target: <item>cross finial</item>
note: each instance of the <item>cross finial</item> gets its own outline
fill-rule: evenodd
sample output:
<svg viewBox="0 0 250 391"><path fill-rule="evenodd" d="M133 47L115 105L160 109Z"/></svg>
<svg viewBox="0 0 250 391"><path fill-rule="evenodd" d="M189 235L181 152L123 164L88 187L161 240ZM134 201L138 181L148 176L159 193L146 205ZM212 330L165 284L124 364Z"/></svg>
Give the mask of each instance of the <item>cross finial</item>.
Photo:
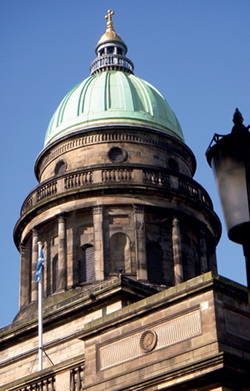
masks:
<svg viewBox="0 0 250 391"><path fill-rule="evenodd" d="M113 11L109 9L107 13L108 13L105 17L106 20L107 18L107 29L112 30L113 30L113 26L112 17L114 15L114 11Z"/></svg>

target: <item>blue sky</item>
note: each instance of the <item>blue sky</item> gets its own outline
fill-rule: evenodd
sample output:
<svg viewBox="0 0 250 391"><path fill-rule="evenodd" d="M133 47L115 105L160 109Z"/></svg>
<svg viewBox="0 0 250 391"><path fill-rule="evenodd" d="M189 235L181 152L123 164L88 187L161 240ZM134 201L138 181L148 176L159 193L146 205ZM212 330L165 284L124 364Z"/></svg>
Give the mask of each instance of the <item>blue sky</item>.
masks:
<svg viewBox="0 0 250 391"><path fill-rule="evenodd" d="M250 122L250 33L249 26L250 4L249 0L156 0L152 1L134 0L94 0L0 0L0 100L1 148L0 160L1 188L1 204L0 244L1 250L0 299L0 327L10 324L18 311L19 279L19 254L14 245L12 237L13 228L19 216L21 205L27 195L37 184L33 169L36 158L43 147L45 133L50 119L61 100L70 89L89 75L89 65L95 57L94 48L101 35L105 32L106 22L104 18L109 7L114 10L114 27L128 46L128 57L134 62L136 75L154 85L165 97L180 121L187 144L195 154L198 166L195 178L210 194L216 212L222 220L223 234L217 249L219 274L246 285L245 263L241 247L228 240L212 172L205 159L205 153L214 133L225 134L231 132L233 112L237 106L243 114L247 126Z"/></svg>

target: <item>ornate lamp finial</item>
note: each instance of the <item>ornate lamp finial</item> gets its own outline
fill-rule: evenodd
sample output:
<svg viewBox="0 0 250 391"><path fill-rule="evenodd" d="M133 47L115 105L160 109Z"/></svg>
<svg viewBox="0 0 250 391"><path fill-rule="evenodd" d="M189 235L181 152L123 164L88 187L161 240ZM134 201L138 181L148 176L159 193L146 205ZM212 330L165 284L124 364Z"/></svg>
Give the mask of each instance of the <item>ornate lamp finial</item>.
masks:
<svg viewBox="0 0 250 391"><path fill-rule="evenodd" d="M232 129L232 133L247 132L250 127L250 125L249 124L246 128L245 125L243 123L244 119L241 113L237 107L236 109L233 118L234 127Z"/></svg>
<svg viewBox="0 0 250 391"><path fill-rule="evenodd" d="M108 12L108 13L105 17L106 20L107 18L107 30L113 30L113 25L112 16L114 15L114 11L113 11L109 9Z"/></svg>

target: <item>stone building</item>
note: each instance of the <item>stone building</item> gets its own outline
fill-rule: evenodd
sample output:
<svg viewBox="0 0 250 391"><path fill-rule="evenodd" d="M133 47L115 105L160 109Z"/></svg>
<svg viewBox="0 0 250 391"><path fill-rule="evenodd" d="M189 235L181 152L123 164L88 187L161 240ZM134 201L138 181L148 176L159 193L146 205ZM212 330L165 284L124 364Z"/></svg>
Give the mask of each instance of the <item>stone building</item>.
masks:
<svg viewBox="0 0 250 391"><path fill-rule="evenodd" d="M133 62L126 57L127 46L113 28L112 11L108 11L106 32L102 35L95 49L97 57L91 64L91 75L71 90L60 103L51 120L45 138L45 146L35 162L35 172L39 184L25 199L14 232L15 243L20 252L20 310L12 324L0 330L0 390L10 391L151 390L250 390L250 335L246 288L231 281L218 276L215 250L221 234L221 226L209 196L203 187L193 179L196 167L195 157L185 142L179 122L164 97L152 85L134 75ZM43 278L43 329L44 349L43 370L37 370L37 305L38 293L35 278L38 254L38 241L42 241L45 260Z"/></svg>

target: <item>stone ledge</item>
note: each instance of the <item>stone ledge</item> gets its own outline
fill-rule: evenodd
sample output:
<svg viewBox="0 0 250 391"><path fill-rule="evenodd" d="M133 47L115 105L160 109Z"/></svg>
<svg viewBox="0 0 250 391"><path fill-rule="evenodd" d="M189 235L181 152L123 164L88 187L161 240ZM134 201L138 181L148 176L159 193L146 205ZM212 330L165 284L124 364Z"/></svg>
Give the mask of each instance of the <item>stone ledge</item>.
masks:
<svg viewBox="0 0 250 391"><path fill-rule="evenodd" d="M170 288L164 290L151 296L123 308L111 314L95 320L85 325L83 332L79 333L79 338L83 338L85 339L100 331L117 324L117 322L124 322L127 320L153 310L169 303L180 301L195 293L210 289L223 290L223 292L234 292L234 295L239 296L246 296L245 299L247 302L247 293L246 288L225 278L215 275L211 272L208 272L199 276Z"/></svg>

